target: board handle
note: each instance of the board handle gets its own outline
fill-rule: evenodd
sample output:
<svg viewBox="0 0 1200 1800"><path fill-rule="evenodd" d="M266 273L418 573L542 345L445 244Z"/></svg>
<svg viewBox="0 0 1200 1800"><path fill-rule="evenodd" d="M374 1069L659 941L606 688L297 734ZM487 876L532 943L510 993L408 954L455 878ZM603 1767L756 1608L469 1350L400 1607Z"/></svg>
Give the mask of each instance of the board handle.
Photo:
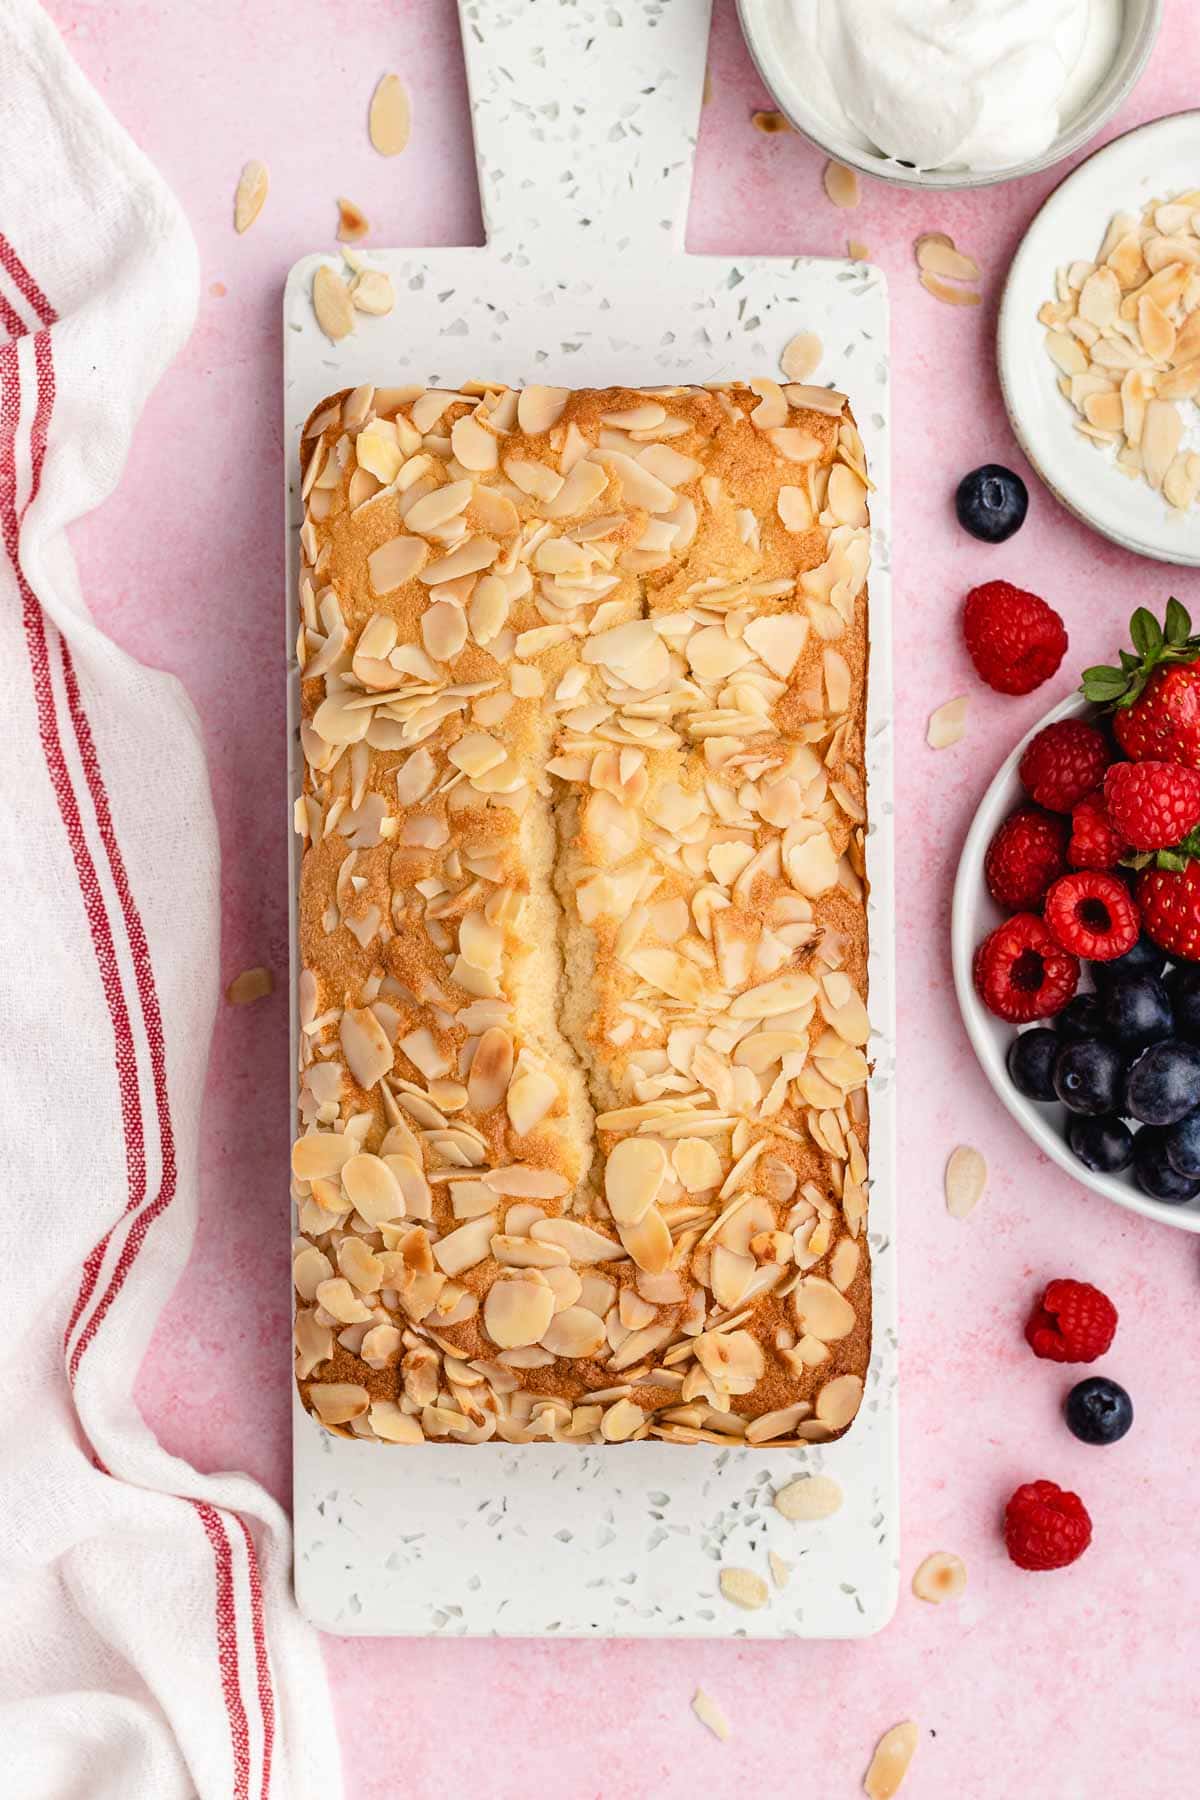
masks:
<svg viewBox="0 0 1200 1800"><path fill-rule="evenodd" d="M459 2L482 210L488 240L514 251L550 238L565 271L571 246L613 255L683 244L709 36L711 0L466 0Z"/></svg>

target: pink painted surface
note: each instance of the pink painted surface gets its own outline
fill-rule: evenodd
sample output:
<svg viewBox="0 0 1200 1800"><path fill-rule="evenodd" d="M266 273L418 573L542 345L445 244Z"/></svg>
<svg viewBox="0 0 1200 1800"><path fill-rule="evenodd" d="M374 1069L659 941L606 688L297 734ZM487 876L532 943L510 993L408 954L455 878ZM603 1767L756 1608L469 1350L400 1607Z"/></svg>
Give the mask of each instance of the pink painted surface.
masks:
<svg viewBox="0 0 1200 1800"><path fill-rule="evenodd" d="M899 871L904 1545L901 1606L886 1634L856 1646L324 1640L354 1800L462 1790L513 1800L543 1788L567 1800L656 1800L793 1787L820 1800L856 1796L875 1737L901 1717L918 1719L923 1739L906 1794L996 1800L1043 1790L1062 1800L1091 1800L1109 1786L1114 1760L1136 1760L1138 1800L1173 1800L1192 1788L1200 1737L1191 1679L1200 1647L1200 1576L1193 1519L1200 1474L1196 1240L1119 1211L1057 1174L991 1100L955 1014L947 952L949 894L958 845L992 768L1068 680L1022 702L990 695L974 679L956 631L966 587L998 574L1045 594L1067 619L1074 667L1110 652L1134 602L1159 606L1173 590L1200 617L1200 579L1126 556L1069 519L1031 478L1031 520L1010 547L990 551L958 531L948 502L959 474L985 459L1021 466L998 398L991 344L1006 262L1055 175L981 193L931 198L868 186L856 213L836 213L822 195L819 155L796 136L759 136L749 114L767 101L742 46L731 0L718 0L689 239L695 251L840 254L852 233L889 272L894 312ZM202 251L203 283L196 333L147 409L120 492L74 534L84 581L106 628L144 659L178 672L198 707L206 735L223 845L223 976L260 962L286 969L281 603L279 289L293 259L332 240L338 192L364 206L380 244L463 243L481 239L453 0L262 0L191 7L50 1L79 63L182 198ZM286 999L284 994L220 1017L209 1078L202 1224L193 1259L163 1320L138 1391L147 1416L168 1444L205 1468L242 1467L287 1494L289 1388L286 1303ZM1138 1411L1133 1435L1110 1452L1077 1445L1057 1414L1071 1377L1030 1357L1019 1328L1035 1287L1059 1273L1094 1279L1116 1299L1123 1325L1104 1368L1130 1386ZM1037 1578L1008 1565L996 1526L1013 1485L1043 1475L1079 1489L1095 1518L1095 1547L1074 1571ZM1150 69L1110 133L1197 103L1200 50L1191 0L1172 0ZM986 270L986 304L976 312L945 309L917 287L910 245L920 230L947 230ZM364 134L365 104L379 73L401 69L414 97L414 139L398 162L375 157ZM989 1194L969 1223L949 1219L940 1194L945 1155L959 1141L978 1145L992 1169ZM917 1561L943 1547L966 1557L971 1583L961 1603L934 1610L907 1591ZM250 235L234 237L230 203L239 167L251 155L269 162L272 193ZM923 744L929 707L966 690L973 704L966 742L936 755ZM688 1712L699 1681L735 1721L735 1741L721 1748Z"/></svg>

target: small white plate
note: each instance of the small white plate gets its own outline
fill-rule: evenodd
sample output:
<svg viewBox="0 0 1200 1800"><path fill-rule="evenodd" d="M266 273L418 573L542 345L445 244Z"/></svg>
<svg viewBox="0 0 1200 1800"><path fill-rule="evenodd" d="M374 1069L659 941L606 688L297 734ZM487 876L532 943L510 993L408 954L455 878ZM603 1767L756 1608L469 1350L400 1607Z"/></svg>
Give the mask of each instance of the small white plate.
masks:
<svg viewBox="0 0 1200 1800"><path fill-rule="evenodd" d="M1043 717L1019 743L997 773L980 804L960 855L953 897L951 927L952 964L959 1007L974 1051L996 1094L1034 1143L1073 1179L1122 1206L1175 1228L1200 1233L1200 1198L1179 1206L1150 1198L1137 1187L1129 1170L1110 1176L1089 1171L1070 1153L1065 1140L1067 1109L1028 1100L1011 1084L1004 1058L1017 1029L992 1014L977 996L971 971L976 946L1006 915L988 893L984 878L984 861L989 842L1002 821L1026 798L1017 773L1018 762L1029 740L1051 722L1067 717L1090 716L1094 709L1078 695L1071 695Z"/></svg>
<svg viewBox="0 0 1200 1800"><path fill-rule="evenodd" d="M1200 507L1182 514L1143 482L1131 480L1115 469L1113 452L1095 447L1074 429L1078 415L1057 389L1057 372L1044 347L1045 330L1036 319L1041 305L1055 296L1055 272L1062 264L1095 256L1114 212L1139 212L1149 200L1200 186L1200 110L1173 115L1128 133L1094 154L1061 183L1037 214L1013 260L1001 304L997 346L1000 381L1015 434L1030 463L1058 499L1083 522L1125 548L1155 560L1200 567ZM1184 408L1189 421L1184 446L1200 452L1200 409Z"/></svg>

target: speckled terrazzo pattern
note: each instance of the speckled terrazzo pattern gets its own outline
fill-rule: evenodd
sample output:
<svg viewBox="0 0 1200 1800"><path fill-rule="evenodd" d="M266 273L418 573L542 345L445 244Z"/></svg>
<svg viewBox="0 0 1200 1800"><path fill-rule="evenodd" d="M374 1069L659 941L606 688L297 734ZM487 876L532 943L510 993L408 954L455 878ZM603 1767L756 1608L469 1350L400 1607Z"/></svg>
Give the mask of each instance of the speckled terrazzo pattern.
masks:
<svg viewBox="0 0 1200 1800"><path fill-rule="evenodd" d="M895 1604L898 1561L893 1143L894 1139L887 304L883 275L865 264L788 259L686 257L681 245L708 25L705 0L671 0L658 6L463 7L488 246L482 249L372 252L370 262L389 271L398 302L386 319L362 318L354 335L332 345L317 329L308 296L318 256L295 265L285 295L285 442L293 449L307 411L330 390L368 380L448 386L471 377L580 386L777 375L781 349L798 330L816 331L826 351L815 377L849 391L875 480L871 589L872 679L869 720L872 1057L872 1211L875 1347L861 1415L845 1441L803 1452L639 1444L612 1451L545 1446L377 1449L328 1437L297 1408L295 1435L296 1576L303 1608L327 1630L353 1633L856 1637L880 1629ZM825 1522L797 1528L771 1507L773 1490L803 1471L834 1474L847 1496L842 1510ZM722 1564L765 1570L770 1549L796 1566L789 1586L759 1612L741 1612L718 1595ZM289 491L289 579L294 582L299 496ZM569 67L577 95L601 94L598 106L567 103L562 74Z"/></svg>

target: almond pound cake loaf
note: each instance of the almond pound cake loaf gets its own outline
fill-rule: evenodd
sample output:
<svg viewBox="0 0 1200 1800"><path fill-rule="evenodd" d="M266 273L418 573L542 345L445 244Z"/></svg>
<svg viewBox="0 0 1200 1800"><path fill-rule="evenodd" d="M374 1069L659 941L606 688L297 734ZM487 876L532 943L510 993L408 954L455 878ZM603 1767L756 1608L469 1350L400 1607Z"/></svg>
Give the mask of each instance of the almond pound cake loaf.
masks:
<svg viewBox="0 0 1200 1800"><path fill-rule="evenodd" d="M775 1443L836 1438L857 1413L869 1356L864 714L867 673L868 480L860 438L843 395L764 380L707 389L354 389L322 404L304 430L299 633L305 778L294 821L303 843L299 904L299 1132L293 1148L297 1375L304 1404L334 1433L377 1440Z"/></svg>

